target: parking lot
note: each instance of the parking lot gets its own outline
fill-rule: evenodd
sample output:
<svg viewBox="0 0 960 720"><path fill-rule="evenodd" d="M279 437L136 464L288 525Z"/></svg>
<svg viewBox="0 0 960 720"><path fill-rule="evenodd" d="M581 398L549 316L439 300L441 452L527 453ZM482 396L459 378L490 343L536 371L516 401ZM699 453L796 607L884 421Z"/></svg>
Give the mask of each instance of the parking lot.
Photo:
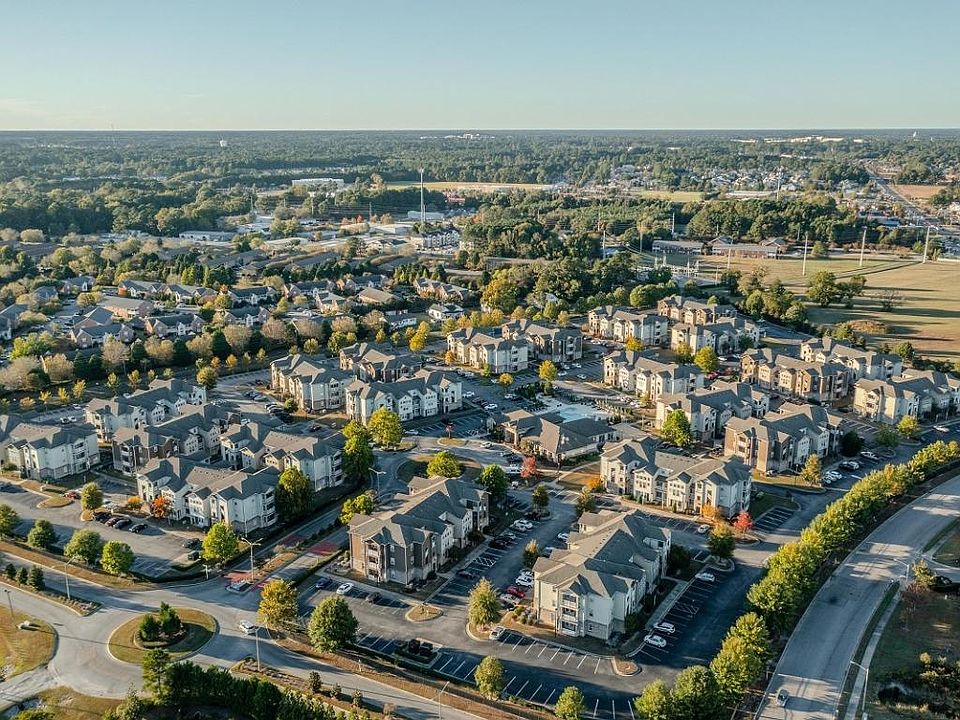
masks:
<svg viewBox="0 0 960 720"><path fill-rule="evenodd" d="M689 654L686 650L687 641L692 637L691 627L700 614L707 611L708 607L727 577L723 572L711 572L714 581L694 579L687 587L661 621L673 626L674 632L655 630L651 632L665 641L665 647L658 647L650 643L643 643L633 657L640 664L654 664L674 668L686 666L689 662Z"/></svg>
<svg viewBox="0 0 960 720"><path fill-rule="evenodd" d="M793 509L781 507L773 507L754 521L754 529L767 532L772 532L780 528L795 512Z"/></svg>
<svg viewBox="0 0 960 720"><path fill-rule="evenodd" d="M439 420L423 425L411 425L419 435L434 437L447 437L447 424L453 426L452 437L472 437L486 434L486 415L481 413L474 414L452 417L448 424Z"/></svg>

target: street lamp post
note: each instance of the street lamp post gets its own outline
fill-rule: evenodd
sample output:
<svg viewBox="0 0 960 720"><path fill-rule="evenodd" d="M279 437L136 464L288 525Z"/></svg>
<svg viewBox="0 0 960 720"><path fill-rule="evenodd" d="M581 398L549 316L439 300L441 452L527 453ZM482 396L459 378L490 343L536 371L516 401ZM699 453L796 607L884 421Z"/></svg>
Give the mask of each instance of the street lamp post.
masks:
<svg viewBox="0 0 960 720"><path fill-rule="evenodd" d="M4 591L6 594L7 599L10 613L11 623L13 623L14 617L14 612L12 602L12 598L11 593L9 589L5 589Z"/></svg>
<svg viewBox="0 0 960 720"><path fill-rule="evenodd" d="M437 697L438 715L438 720L442 720L442 712L441 697L444 692L449 684L449 681L447 681L438 693Z"/></svg>
<svg viewBox="0 0 960 720"><path fill-rule="evenodd" d="M865 681L861 698L861 718L865 718L865 705L867 693L869 685L869 667L866 667L851 659L850 663L865 671Z"/></svg>
<svg viewBox="0 0 960 720"><path fill-rule="evenodd" d="M257 671L260 672L261 670L260 652L259 643L259 636L260 628L261 627L257 626L255 634L256 659L257 663Z"/></svg>
<svg viewBox="0 0 960 720"><path fill-rule="evenodd" d="M67 572L67 568L72 561L72 557L63 563L63 567L62 571L64 576L66 592L66 596L69 603L71 601L71 597L69 583L69 573Z"/></svg>
<svg viewBox="0 0 960 720"><path fill-rule="evenodd" d="M254 552L254 548L262 544L260 541L251 541L247 536L243 536L244 541L248 544L250 552L250 572L251 578L253 574L255 569Z"/></svg>
<svg viewBox="0 0 960 720"><path fill-rule="evenodd" d="M386 470L379 470L371 468L370 472L374 476L373 479L375 487L375 494L379 499L380 491L380 476L386 474Z"/></svg>

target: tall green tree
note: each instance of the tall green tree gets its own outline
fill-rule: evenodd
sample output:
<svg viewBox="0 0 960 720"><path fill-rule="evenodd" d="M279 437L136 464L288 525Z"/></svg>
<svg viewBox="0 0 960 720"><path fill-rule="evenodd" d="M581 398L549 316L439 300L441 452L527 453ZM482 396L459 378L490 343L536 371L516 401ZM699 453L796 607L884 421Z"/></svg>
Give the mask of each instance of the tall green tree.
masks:
<svg viewBox="0 0 960 720"><path fill-rule="evenodd" d="M48 520L42 519L37 519L27 536L27 544L31 547L47 550L54 544L57 538L53 525Z"/></svg>
<svg viewBox="0 0 960 720"><path fill-rule="evenodd" d="M396 447L402 442L403 434L402 425L398 414L382 406L373 412L368 423L368 428L374 441L383 447Z"/></svg>
<svg viewBox="0 0 960 720"><path fill-rule="evenodd" d="M732 531L729 525L725 522L717 522L713 527L710 534L707 545L710 552L713 556L723 559L727 559L732 558L735 547L735 539Z"/></svg>
<svg viewBox="0 0 960 720"><path fill-rule="evenodd" d="M0 537L10 537L20 522L20 517L12 507L6 504L0 505Z"/></svg>
<svg viewBox="0 0 960 720"><path fill-rule="evenodd" d="M506 473L500 466L494 465L487 465L482 470L477 480L478 484L489 492L493 500L498 501L506 496L509 486L509 479Z"/></svg>
<svg viewBox="0 0 960 720"><path fill-rule="evenodd" d="M656 680L646 686L640 696L634 700L634 712L638 720L673 720L671 709L672 703L670 691L662 680Z"/></svg>
<svg viewBox="0 0 960 720"><path fill-rule="evenodd" d="M694 356L694 363L705 373L709 373L716 372L719 367L719 360L715 351L712 347L705 346L699 349Z"/></svg>
<svg viewBox="0 0 960 720"><path fill-rule="evenodd" d="M431 477L439 476L440 477L455 478L461 476L463 471L458 459L448 451L444 450L435 454L428 464L427 469L427 474Z"/></svg>
<svg viewBox="0 0 960 720"><path fill-rule="evenodd" d="M665 419L661 428L661 434L664 439L673 444L682 448L690 446L693 442L693 435L690 423L686 414L683 410L678 408L670 412Z"/></svg>
<svg viewBox="0 0 960 720"><path fill-rule="evenodd" d="M478 690L486 697L491 699L498 698L504 690L505 682L504 668L500 660L494 656L487 656L481 661L476 670L474 675Z"/></svg>
<svg viewBox="0 0 960 720"><path fill-rule="evenodd" d="M344 501L339 518L341 525L348 525L355 514L368 515L372 515L375 505L375 500L372 492L366 492Z"/></svg>
<svg viewBox="0 0 960 720"><path fill-rule="evenodd" d="M547 487L541 483L535 487L531 495L531 500L533 505L538 513L542 513L546 511L549 505L550 497Z"/></svg>
<svg viewBox="0 0 960 720"><path fill-rule="evenodd" d="M482 578L471 590L468 601L468 615L471 623L476 626L481 627L487 626L499 620L502 614L499 600L496 592L488 579Z"/></svg>
<svg viewBox="0 0 960 720"><path fill-rule="evenodd" d="M725 717L722 702L716 680L708 668L698 665L685 668L676 678L671 695L675 716L679 718L695 718L699 720L720 720Z"/></svg>
<svg viewBox="0 0 960 720"><path fill-rule="evenodd" d="M281 579L275 579L265 584L261 592L261 597L258 609L258 616L265 625L272 628L279 628L295 620L298 613L298 599L296 587L291 583Z"/></svg>
<svg viewBox="0 0 960 720"><path fill-rule="evenodd" d="M584 695L578 687L574 686L568 686L561 693L556 702L554 709L554 714L561 720L581 720L586 707Z"/></svg>
<svg viewBox="0 0 960 720"><path fill-rule="evenodd" d="M339 649L355 641L358 623L346 601L341 596L332 596L325 599L314 608L308 624L307 633L315 648L324 652L331 652Z"/></svg>
<svg viewBox="0 0 960 720"><path fill-rule="evenodd" d="M226 562L236 556L239 552L239 540L235 531L227 523L220 522L212 525L207 531L203 540L202 556L205 560L219 564Z"/></svg>
<svg viewBox="0 0 960 720"><path fill-rule="evenodd" d="M128 573L133 564L135 559L133 551L127 543L116 541L109 541L104 544L101 555L101 565L104 571L110 574L117 575L122 575Z"/></svg>
<svg viewBox="0 0 960 720"><path fill-rule="evenodd" d="M314 493L312 483L308 477L297 467L289 467L281 473L278 482L276 499L278 512L282 518L287 519L299 517L305 513L310 507Z"/></svg>
<svg viewBox="0 0 960 720"><path fill-rule="evenodd" d="M103 545L103 542L99 534L91 530L80 529L75 531L67 544L64 548L64 556L74 560L83 562L90 565L96 563L100 556Z"/></svg>
<svg viewBox="0 0 960 720"><path fill-rule="evenodd" d="M80 495L81 505L84 510L95 510L101 507L103 503L103 493L99 486L94 482L88 482L81 488Z"/></svg>

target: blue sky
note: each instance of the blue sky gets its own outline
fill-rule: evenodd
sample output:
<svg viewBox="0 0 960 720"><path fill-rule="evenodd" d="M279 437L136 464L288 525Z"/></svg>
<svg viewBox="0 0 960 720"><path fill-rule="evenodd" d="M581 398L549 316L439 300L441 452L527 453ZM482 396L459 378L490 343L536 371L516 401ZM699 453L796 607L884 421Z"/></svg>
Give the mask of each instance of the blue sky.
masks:
<svg viewBox="0 0 960 720"><path fill-rule="evenodd" d="M960 3L955 0L808 0L789 2L781 0L476 0L469 2L422 0L229 0L107 0L10 2L3 5L4 46L0 54L0 129L78 128L156 129L539 128L715 128L957 127L960 123Z"/></svg>

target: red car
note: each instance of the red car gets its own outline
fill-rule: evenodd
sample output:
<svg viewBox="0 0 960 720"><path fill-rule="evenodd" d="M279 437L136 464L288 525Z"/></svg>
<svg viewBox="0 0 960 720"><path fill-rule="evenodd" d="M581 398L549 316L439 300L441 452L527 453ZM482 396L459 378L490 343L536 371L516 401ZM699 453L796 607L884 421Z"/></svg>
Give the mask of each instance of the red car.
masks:
<svg viewBox="0 0 960 720"><path fill-rule="evenodd" d="M515 586L512 585L506 588L506 592L511 595L519 599L523 599L526 595L526 591Z"/></svg>

